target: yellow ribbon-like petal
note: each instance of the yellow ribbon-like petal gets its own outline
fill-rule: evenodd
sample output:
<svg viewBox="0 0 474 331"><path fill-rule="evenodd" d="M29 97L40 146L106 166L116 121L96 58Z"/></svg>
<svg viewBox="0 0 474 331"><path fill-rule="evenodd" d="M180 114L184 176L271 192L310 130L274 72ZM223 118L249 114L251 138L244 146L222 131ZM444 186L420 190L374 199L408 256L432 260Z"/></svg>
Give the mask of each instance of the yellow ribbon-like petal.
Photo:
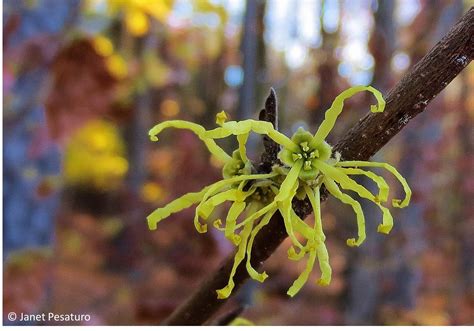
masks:
<svg viewBox="0 0 474 331"><path fill-rule="evenodd" d="M204 189L198 192L188 193L173 201L161 208L158 208L147 217L148 224L149 230L156 230L158 223L162 220L168 217L173 214L182 210L188 208L194 204L198 203L204 196L209 187L205 187Z"/></svg>
<svg viewBox="0 0 474 331"><path fill-rule="evenodd" d="M237 201L232 204L230 208L226 219L225 230L225 237L232 241L235 245L239 244L241 237L235 234L236 224L238 218L242 213L245 210L246 204L245 202Z"/></svg>
<svg viewBox="0 0 474 331"><path fill-rule="evenodd" d="M265 272L259 273L252 267L251 262L251 256L253 245L254 240L259 231L270 222L271 218L276 211L276 207L267 212L263 217L259 223L254 228L251 233L247 247L247 256L246 267L249 274L251 278L260 282L263 282L268 276Z"/></svg>
<svg viewBox="0 0 474 331"><path fill-rule="evenodd" d="M219 160L223 162L228 162L231 158L223 149L216 144L214 140L206 137L205 136L206 131L205 128L198 124L182 120L171 120L160 123L149 130L150 141L158 141L157 135L167 128L185 129L191 131L197 135L205 144L210 152Z"/></svg>
<svg viewBox="0 0 474 331"><path fill-rule="evenodd" d="M374 173L370 171L365 171L361 169L355 168L340 168L345 174L350 175L363 175L369 178L375 182L379 190L379 194L375 197L377 198L382 202L386 202L388 198L389 191L389 187L387 183L383 177L379 176Z"/></svg>
<svg viewBox="0 0 474 331"><path fill-rule="evenodd" d="M370 91L374 95L377 100L377 105L371 106L371 112L383 112L385 107L385 101L382 95L379 91L374 88L370 86L356 86L348 89L339 94L335 99L332 104L330 108L326 111L324 120L319 127L314 137L314 143L320 143L324 141L334 126L336 120L343 110L344 102L347 99L360 92L365 91Z"/></svg>
<svg viewBox="0 0 474 331"><path fill-rule="evenodd" d="M354 191L361 197L369 200L373 202L381 209L383 217L382 224L378 227L378 231L384 233L388 233L391 229L393 225L393 219L388 209L384 207L380 204L380 198L375 196L369 191L367 189L350 178L343 172L342 168L337 168L333 166L317 161L319 165L322 172L330 178L339 183L343 189L348 190Z"/></svg>
<svg viewBox="0 0 474 331"><path fill-rule="evenodd" d="M205 215L206 211L204 205L209 198L216 193L226 188L230 188L231 185L237 182L252 180L257 179L268 179L276 176L276 174L255 174L253 175L245 175L237 176L230 178L222 180L209 186L196 209L194 220L194 224L196 229L199 233L203 233L207 232L207 225L199 223L199 218L201 214ZM203 212L200 211L204 208Z"/></svg>
<svg viewBox="0 0 474 331"><path fill-rule="evenodd" d="M365 218L361 207L359 203L348 195L341 192L334 180L330 178L325 178L323 182L329 193L338 199L342 202L351 206L356 214L357 219L358 235L358 239L353 238L347 239L347 246L359 246L364 241L366 237L365 224Z"/></svg>
<svg viewBox="0 0 474 331"><path fill-rule="evenodd" d="M310 274L313 268L317 253L315 248L314 247L310 249L309 253L309 257L306 265L304 270L303 271L294 282L290 288L288 289L287 294L291 297L292 297L297 294L307 281Z"/></svg>
<svg viewBox="0 0 474 331"><path fill-rule="evenodd" d="M360 161L340 161L337 166L358 167L377 167L385 169L392 173L397 179L403 187L405 193L405 197L403 201L399 199L393 199L391 204L395 207L400 208L404 208L409 204L412 192L405 178L398 172L396 168L387 163L380 162Z"/></svg>
<svg viewBox="0 0 474 331"><path fill-rule="evenodd" d="M230 274L228 283L225 287L221 289L216 291L218 299L224 299L229 297L235 285L233 278L236 272L237 268L245 257L247 244L249 238L254 225L253 222L247 222L239 235L241 239L238 245L236 254L235 254L233 266ZM249 211L250 214L255 214L255 210L253 206Z"/></svg>

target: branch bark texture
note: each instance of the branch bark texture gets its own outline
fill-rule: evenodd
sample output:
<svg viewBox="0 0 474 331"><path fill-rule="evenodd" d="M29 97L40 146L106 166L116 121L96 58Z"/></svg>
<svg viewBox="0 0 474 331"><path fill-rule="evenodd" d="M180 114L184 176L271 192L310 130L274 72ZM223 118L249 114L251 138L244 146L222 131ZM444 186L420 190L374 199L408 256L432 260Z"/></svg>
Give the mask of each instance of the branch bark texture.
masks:
<svg viewBox="0 0 474 331"><path fill-rule="evenodd" d="M367 160L379 150L418 114L424 110L431 100L451 82L472 60L474 56L474 7L472 7L447 34L441 41L437 43L425 57L408 73L401 80L388 94L386 98L387 104L384 112L377 114L371 113L362 118L335 146L334 150L341 153L342 159L353 160ZM233 254L224 261L221 267L212 274L201 285L163 324L170 325L203 325L227 301L217 299L216 290L224 287L227 283L233 262ZM277 213L272 219L270 223L260 231L255 240L252 255L252 263L254 267L260 267L263 263L278 247L287 236L281 215ZM276 97L272 91L260 116L261 120L267 120L276 124L277 118ZM268 171L268 164L277 162L276 155L277 147L267 140L259 171ZM238 289L249 277L244 264L240 264L234 279L236 286L233 292L234 296ZM294 209L301 218L309 215L311 209L307 201L294 201Z"/></svg>

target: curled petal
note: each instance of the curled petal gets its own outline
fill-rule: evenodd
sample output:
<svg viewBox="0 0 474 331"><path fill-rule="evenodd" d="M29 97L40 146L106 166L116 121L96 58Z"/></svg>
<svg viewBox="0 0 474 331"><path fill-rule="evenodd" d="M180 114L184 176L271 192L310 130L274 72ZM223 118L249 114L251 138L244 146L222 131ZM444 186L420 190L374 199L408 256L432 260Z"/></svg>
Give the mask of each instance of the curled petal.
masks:
<svg viewBox="0 0 474 331"><path fill-rule="evenodd" d="M276 202L273 202L255 212L251 213L249 213L250 215L243 221L236 226L236 229L240 228L258 219L270 211L274 209L276 209L277 205Z"/></svg>
<svg viewBox="0 0 474 331"><path fill-rule="evenodd" d="M205 136L206 131L205 128L198 124L182 120L171 120L160 123L149 130L150 141L158 141L157 135L162 131L167 128L185 129L191 131L197 135L206 145L209 151L219 160L223 162L228 162L231 158L223 149L216 144L214 140L206 137Z"/></svg>
<svg viewBox="0 0 474 331"><path fill-rule="evenodd" d="M245 133L245 134L238 135L237 138L239 145L239 150L241 158L244 163L248 161L248 160L246 152L246 145L249 135L249 133Z"/></svg>
<svg viewBox="0 0 474 331"><path fill-rule="evenodd" d="M244 210L246 206L246 202L235 201L231 206L228 212L226 220L225 229L225 237L232 241L236 245L238 245L241 239L237 234L235 234L237 218L241 215Z"/></svg>
<svg viewBox="0 0 474 331"><path fill-rule="evenodd" d="M307 281L310 274L313 268L317 253L315 248L312 248L311 250L310 248L308 260L305 268L303 271L288 290L287 293L290 297L292 297L297 294Z"/></svg>
<svg viewBox="0 0 474 331"><path fill-rule="evenodd" d="M297 232L302 234L308 240L308 244L302 249L297 253L292 245L288 251L288 255L289 259L297 261L302 259L309 250L316 245L316 251L320 269L321 271L321 276L319 280L318 279L318 284L322 286L328 286L331 280L332 270L329 263L329 258L327 249L323 241L317 239L313 241L315 231L307 224L303 221L295 214L295 216L299 221L295 223L294 227Z"/></svg>
<svg viewBox="0 0 474 331"><path fill-rule="evenodd" d="M329 258L327 249L324 243L319 243L317 247L317 255L321 272L321 276L319 280L318 279L318 284L322 286L326 286L330 284L332 275L332 271L331 267L329 263Z"/></svg>
<svg viewBox="0 0 474 331"><path fill-rule="evenodd" d="M302 164L301 162L297 162L293 168L292 167L290 171L285 179L281 185L279 193L275 197L274 201L276 202L278 206L284 222L285 228L293 244L300 248L302 247L301 243L299 242L294 233L293 226L294 221L292 218L292 201L295 195L299 185L298 174Z"/></svg>
<svg viewBox="0 0 474 331"><path fill-rule="evenodd" d="M306 247L303 246L298 252L296 251L294 246L293 245L288 249L287 254L287 256L289 260L298 261L302 259L306 254L307 252Z"/></svg>
<svg viewBox="0 0 474 331"><path fill-rule="evenodd" d="M353 168L341 168L341 169L345 174L350 175L363 175L369 178L375 182L379 190L379 194L375 197L382 202L386 202L388 198L389 191L389 187L387 183L384 179L383 177L379 176L374 173L370 171L365 171L361 169Z"/></svg>
<svg viewBox="0 0 474 331"><path fill-rule="evenodd" d="M378 231L384 233L388 233L391 229L393 225L393 219L388 209L384 207L380 204L380 198L375 196L363 186L358 184L353 180L348 177L344 172L344 168L338 168L328 165L324 165L322 172L326 174L335 181L339 183L343 189L348 190L354 191L361 197L369 200L373 202L381 209L383 216L382 224L378 227Z"/></svg>
<svg viewBox="0 0 474 331"><path fill-rule="evenodd" d="M222 127L207 131L205 134L205 138L215 139L219 139L227 137L231 135L236 135L236 136L253 132L260 134L266 135L279 144L293 151L297 151L297 147L293 141L289 138L283 134L274 129L272 123L264 121L248 120L242 121L231 121L223 123Z"/></svg>
<svg viewBox="0 0 474 331"><path fill-rule="evenodd" d="M304 188L307 195L312 206L313 211L315 220L314 227L314 240L319 240L324 242L326 238L323 231L322 224L321 216L320 195L320 187L318 187L313 190L307 185L304 185Z"/></svg>
<svg viewBox="0 0 474 331"><path fill-rule="evenodd" d="M382 222L383 223L378 226L377 231L384 234L388 234L391 230L393 227L393 218L391 214L389 209L379 204L377 204L382 211L383 215L383 219Z"/></svg>
<svg viewBox="0 0 474 331"><path fill-rule="evenodd" d="M294 165L288 173L282 184L281 184L279 192L275 198L275 201L279 202L284 201L289 199L292 191L293 191L295 186L298 182L298 177L303 165L303 161L299 160Z"/></svg>
<svg viewBox="0 0 474 331"><path fill-rule="evenodd" d="M295 195L298 188L298 182L299 184L298 176L303 164L302 161L297 161L288 173L280 187L279 193L275 196L274 201L277 203L284 221L285 227L288 234L294 244L299 247L303 247L302 246L294 235L292 223L292 200Z"/></svg>
<svg viewBox="0 0 474 331"><path fill-rule="evenodd" d="M149 230L156 230L158 223L162 220L168 217L173 214L182 210L188 208L194 204L198 203L204 196L209 187L205 187L204 189L198 192L187 193L179 198L174 200L165 206L157 209L153 212L147 217L148 224Z"/></svg>
<svg viewBox="0 0 474 331"><path fill-rule="evenodd" d="M238 182L257 179L267 179L277 176L274 174L255 174L253 175L245 175L237 176L230 178L222 180L209 186L196 209L194 220L194 224L196 229L199 233L203 233L207 232L207 225L199 222L200 213L206 214L206 208L210 207L203 207L207 200L213 195L223 189L227 188L231 185ZM203 212L200 211L204 208Z"/></svg>
<svg viewBox="0 0 474 331"><path fill-rule="evenodd" d="M226 228L222 227L222 220L220 219L216 219L213 223L214 228L215 228L220 231L225 231L225 229Z"/></svg>
<svg viewBox="0 0 474 331"><path fill-rule="evenodd" d="M328 177L331 178L339 183L343 189L351 190L357 193L360 197L365 198L376 203L378 202L378 199L369 191L363 186L359 184L352 179L347 175L340 169L323 162L316 160L315 163L320 170Z"/></svg>
<svg viewBox="0 0 474 331"><path fill-rule="evenodd" d="M250 222L246 224L240 234L241 239L239 244L234 258L234 262L229 278L229 282L225 287L221 289L216 291L218 299L225 299L229 297L235 285L233 278L236 272L237 268L245 257L246 249L247 242L253 227L253 223Z"/></svg>
<svg viewBox="0 0 474 331"><path fill-rule="evenodd" d="M268 276L265 272L259 273L252 267L251 262L251 254L254 240L259 231L270 222L271 217L272 217L276 210L276 207L265 214L259 223L255 227L252 231L249 240L247 247L247 256L246 267L248 272L252 279L256 280L262 283Z"/></svg>
<svg viewBox="0 0 474 331"><path fill-rule="evenodd" d="M294 228L296 232L300 233L305 239L310 240L314 238L314 233L313 229L296 214L294 210L291 210Z"/></svg>
<svg viewBox="0 0 474 331"><path fill-rule="evenodd" d="M196 213L204 219L208 219L210 215L217 206L227 201L234 201L236 200L238 189L230 189L230 190L219 193L215 195L196 208Z"/></svg>
<svg viewBox="0 0 474 331"><path fill-rule="evenodd" d="M325 113L325 117L318 130L314 136L314 140L316 143L320 143L325 140L329 133L332 129L338 117L342 112L345 100L351 97L357 93L364 91L368 91L372 92L376 99L378 104L371 106L371 112L383 112L385 105L385 101L382 95L379 91L374 88L370 86L356 86L348 89L344 91L336 97L331 106Z"/></svg>
<svg viewBox="0 0 474 331"><path fill-rule="evenodd" d="M292 208L291 213L292 226L295 231L303 236L308 242L311 241L314 236L314 232L312 228L306 223L295 213ZM307 245L300 247L298 253L293 245L287 250L288 259L292 260L297 261L301 260L306 254L308 250Z"/></svg>
<svg viewBox="0 0 474 331"><path fill-rule="evenodd" d="M393 199L391 204L395 207L400 208L404 208L409 204L412 192L405 178L398 172L396 168L387 163L380 162L360 161L340 161L337 166L347 167L345 166L352 167L377 167L385 169L392 173L397 179L403 187L405 193L405 197L403 201L399 199Z"/></svg>
<svg viewBox="0 0 474 331"><path fill-rule="evenodd" d="M314 232L313 230L314 236L313 240L315 241L316 245L316 250L320 268L321 272L321 276L318 282L319 285L326 286L330 284L332 272L331 268L329 264L329 258L327 249L324 243L325 237L322 227L321 215L320 198L320 187L317 187L313 190L306 185L305 184L305 189L313 209L315 217Z"/></svg>
<svg viewBox="0 0 474 331"><path fill-rule="evenodd" d="M365 226L365 218L361 207L359 203L348 195L341 192L334 180L329 178L325 178L323 182L325 186L329 192L331 194L342 202L351 206L356 214L357 219L358 235L358 239L353 238L347 239L347 245L352 247L353 246L359 246L364 241L366 237Z"/></svg>
<svg viewBox="0 0 474 331"><path fill-rule="evenodd" d="M291 200L286 200L284 201L279 203L279 209L283 219L286 231L289 237L294 245L299 248L302 248L303 246L296 237L293 227L294 221L291 211L293 210Z"/></svg>

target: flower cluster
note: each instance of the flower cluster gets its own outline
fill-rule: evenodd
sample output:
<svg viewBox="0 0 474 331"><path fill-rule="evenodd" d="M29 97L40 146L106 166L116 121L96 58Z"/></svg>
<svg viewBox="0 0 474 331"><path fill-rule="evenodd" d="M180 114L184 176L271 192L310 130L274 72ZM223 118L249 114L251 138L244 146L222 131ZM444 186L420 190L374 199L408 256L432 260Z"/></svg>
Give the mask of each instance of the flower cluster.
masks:
<svg viewBox="0 0 474 331"><path fill-rule="evenodd" d="M355 192L359 197L373 201L382 211L382 221L378 228L379 232L387 234L392 229L393 221L390 211L384 204L388 201L389 187L384 178L370 171L360 168L373 167L382 168L390 172L399 180L405 192L404 200L392 199L392 206L402 208L407 206L411 195L411 191L406 181L395 168L386 163L362 161L341 161L338 153L333 153L332 148L325 140L343 109L344 101L358 92L371 91L377 99L377 104L371 107L371 112L384 112L385 102L380 92L369 86L356 86L341 93L326 112L324 120L314 135L300 128L291 139L276 130L270 122L250 120L238 121L228 121L225 112L218 113L216 121L219 127L212 130L207 130L198 124L179 120L167 121L159 124L150 130L149 134L152 141L158 141L157 135L166 128L175 128L191 130L202 140L213 155L224 163L223 172L223 179L195 193L189 193L158 209L148 216L148 225L151 230L156 229L159 222L173 213L197 204L194 221L197 231L203 233L207 231L207 224L214 209L225 202L232 202L224 222L218 218L212 222L213 226L223 232L226 238L237 246L233 266L227 286L217 291L218 298L227 298L235 286L233 278L237 268L246 258L246 267L249 274L255 280L262 282L268 277L265 272L260 273L251 266L252 249L255 237L263 227L267 225L276 212L281 213L286 231L292 244L288 252L288 259L299 260L308 255L306 267L288 290L288 295L293 296L304 286L317 258L321 272L318 284L327 286L331 280L331 271L321 217L320 192L323 185L330 194L342 202L351 206L356 215L358 233L357 238L351 238L346 241L349 246L359 246L366 239L365 226L365 219L360 203L343 191ZM257 174L247 156L246 149L247 140L251 132L267 136L283 147L278 156L283 165L275 165L270 174ZM294 199L308 199L313 209L314 219L309 225L297 215L291 204ZM236 136L239 145L238 149L229 156L215 141L231 136ZM352 174L365 176L376 183L379 192L374 194L351 178Z"/></svg>

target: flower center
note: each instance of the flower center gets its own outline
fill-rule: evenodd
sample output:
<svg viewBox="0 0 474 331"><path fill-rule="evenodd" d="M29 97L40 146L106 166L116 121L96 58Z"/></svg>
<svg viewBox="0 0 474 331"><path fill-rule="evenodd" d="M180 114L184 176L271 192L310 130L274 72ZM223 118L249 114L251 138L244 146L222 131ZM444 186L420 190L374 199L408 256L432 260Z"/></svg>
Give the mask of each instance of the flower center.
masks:
<svg viewBox="0 0 474 331"><path fill-rule="evenodd" d="M319 156L319 151L315 149L311 149L308 145L308 142L303 142L299 144L300 146L300 151L296 153L293 153L292 157L295 162L300 159L303 160L303 169L306 170L311 170L312 166L312 160L317 159Z"/></svg>
<svg viewBox="0 0 474 331"><path fill-rule="evenodd" d="M240 161L234 166L235 172L235 173L239 175L243 175L244 174L244 170L245 166L244 162Z"/></svg>
<svg viewBox="0 0 474 331"><path fill-rule="evenodd" d="M275 194L274 193L269 187L263 186L262 187L258 187L255 191L251 196L251 199L255 201L266 204L271 202L274 198Z"/></svg>

